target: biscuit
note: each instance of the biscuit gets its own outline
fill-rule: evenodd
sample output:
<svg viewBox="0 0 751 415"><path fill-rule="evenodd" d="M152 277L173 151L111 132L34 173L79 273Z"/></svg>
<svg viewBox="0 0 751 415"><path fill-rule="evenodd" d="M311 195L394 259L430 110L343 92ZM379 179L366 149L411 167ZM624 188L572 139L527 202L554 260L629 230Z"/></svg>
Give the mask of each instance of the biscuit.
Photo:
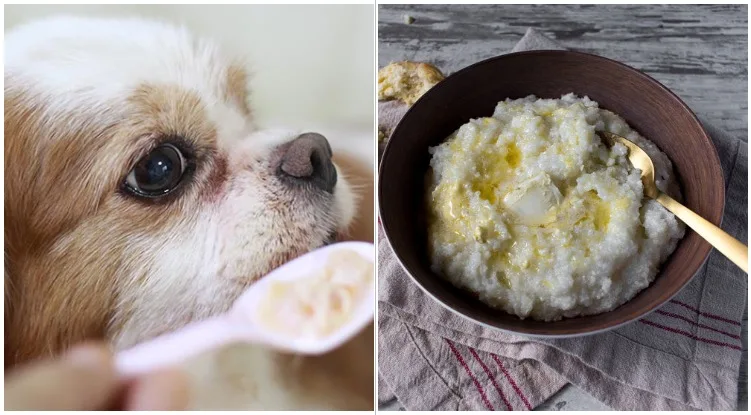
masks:
<svg viewBox="0 0 751 415"><path fill-rule="evenodd" d="M399 100L409 105L414 104L422 95L439 82L445 78L443 74L434 66L426 63L418 62L403 61L389 64L378 71L378 100Z"/></svg>
<svg viewBox="0 0 751 415"><path fill-rule="evenodd" d="M378 142L381 143L385 143L390 135L390 132L387 131L383 129L379 128L378 133Z"/></svg>

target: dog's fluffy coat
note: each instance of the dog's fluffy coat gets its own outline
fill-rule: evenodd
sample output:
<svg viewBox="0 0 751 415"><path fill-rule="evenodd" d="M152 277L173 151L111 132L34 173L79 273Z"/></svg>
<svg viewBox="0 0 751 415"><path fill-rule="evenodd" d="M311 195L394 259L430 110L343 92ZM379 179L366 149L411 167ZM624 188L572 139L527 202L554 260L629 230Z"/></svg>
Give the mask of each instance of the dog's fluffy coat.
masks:
<svg viewBox="0 0 751 415"><path fill-rule="evenodd" d="M288 186L275 176L272 164L280 144L297 136L291 132L255 130L247 97L245 65L225 57L213 43L193 37L187 30L151 21L61 17L30 23L7 34L5 46L5 367L62 351L71 344L89 338L105 338L120 349L196 320L224 311L244 288L279 264L322 245L333 232L346 233L357 220L361 226L353 237L372 241L372 200L361 200L365 215L355 218L356 196L346 177L359 177L362 185L372 185L371 172L337 159L340 178L332 194ZM373 338L371 329L346 347L320 359L282 355L254 346L236 346L203 357L187 365L196 382L194 407L371 409L373 380ZM143 201L122 192L121 183L134 164L165 137L177 137L193 150L196 171L178 194L159 201Z"/></svg>

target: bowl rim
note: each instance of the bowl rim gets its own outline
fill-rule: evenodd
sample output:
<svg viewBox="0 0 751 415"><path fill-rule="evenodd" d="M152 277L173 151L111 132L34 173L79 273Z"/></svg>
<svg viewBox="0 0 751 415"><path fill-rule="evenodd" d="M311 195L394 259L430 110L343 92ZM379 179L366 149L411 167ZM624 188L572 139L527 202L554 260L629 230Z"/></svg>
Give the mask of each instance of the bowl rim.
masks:
<svg viewBox="0 0 751 415"><path fill-rule="evenodd" d="M568 334L549 334L531 333L526 331L503 328L479 321L462 313L440 299L420 283L405 266L402 255L392 248L393 244L388 222L383 215L383 201L384 184L381 178L381 167L389 156L393 141L389 139L386 144L378 166L378 192L377 196L378 206L378 220L391 249L401 268L418 287L431 298L444 308L465 319L479 325L496 331L535 338L548 339L581 337L610 331L642 319L664 305L681 292L701 271L706 264L713 249L705 240L706 249L703 260L694 273L681 284L674 289L665 300L639 314L603 328L587 330L583 330ZM644 72L616 60L593 54L578 51L566 50L543 49L530 51L512 52L496 56L476 62L453 73L429 90L412 105L405 113L392 132L392 136L398 132L404 121L425 97L434 93L444 81L459 74L467 72L478 66L489 64L496 61L518 56L551 55L566 55L589 59L601 60L621 67L636 76L640 77L667 94L682 110L686 111L695 128L701 133L701 139L710 145L712 155L706 155L712 159L710 163L720 168L720 176L723 180L723 186L721 190L721 203L717 218L705 218L715 225L720 226L725 212L726 198L723 172L716 146L696 115L680 97L664 85ZM655 279L660 276L661 270L656 274ZM514 316L504 310L498 311ZM693 231L687 226L686 232ZM628 302L608 312L612 312ZM543 323L555 324L557 321Z"/></svg>

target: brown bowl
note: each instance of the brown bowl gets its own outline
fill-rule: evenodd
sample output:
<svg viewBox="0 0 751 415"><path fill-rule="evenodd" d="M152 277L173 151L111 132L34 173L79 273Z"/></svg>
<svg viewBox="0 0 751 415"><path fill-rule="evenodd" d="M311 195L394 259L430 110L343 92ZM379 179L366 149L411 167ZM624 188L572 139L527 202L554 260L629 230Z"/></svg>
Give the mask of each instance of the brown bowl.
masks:
<svg viewBox="0 0 751 415"><path fill-rule="evenodd" d="M382 158L379 179L379 206L382 226L397 258L416 284L442 305L468 319L497 329L534 336L574 336L607 330L640 318L664 304L692 279L708 256L711 246L689 229L652 284L631 300L614 310L597 315L569 318L554 322L526 320L489 307L451 285L430 270L426 246L427 237L423 203L424 177L429 165L428 147L435 146L472 118L491 116L498 102L508 98L521 98L532 94L544 98L558 98L569 92L587 96L622 117L636 130L659 146L672 160L682 191L685 205L714 224L720 223L724 207L724 180L717 153L711 140L692 111L670 90L642 72L615 61L594 55L568 51L533 51L508 54L477 63L453 74L426 93L407 113L393 132Z"/></svg>

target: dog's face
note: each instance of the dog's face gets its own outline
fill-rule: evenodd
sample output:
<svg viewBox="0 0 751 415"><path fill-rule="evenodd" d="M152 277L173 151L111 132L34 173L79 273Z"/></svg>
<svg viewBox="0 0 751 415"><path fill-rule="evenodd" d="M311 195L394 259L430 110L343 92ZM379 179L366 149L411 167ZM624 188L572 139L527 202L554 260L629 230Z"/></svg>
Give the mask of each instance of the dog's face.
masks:
<svg viewBox="0 0 751 415"><path fill-rule="evenodd" d="M247 102L244 68L225 59L214 46L173 27L151 22L62 18L37 22L18 29L6 37L5 114L6 362L58 350L74 340L104 335L121 348L194 320L224 311L247 286L281 263L329 242L353 220L354 195L331 161L331 148L321 135L254 131Z"/></svg>

